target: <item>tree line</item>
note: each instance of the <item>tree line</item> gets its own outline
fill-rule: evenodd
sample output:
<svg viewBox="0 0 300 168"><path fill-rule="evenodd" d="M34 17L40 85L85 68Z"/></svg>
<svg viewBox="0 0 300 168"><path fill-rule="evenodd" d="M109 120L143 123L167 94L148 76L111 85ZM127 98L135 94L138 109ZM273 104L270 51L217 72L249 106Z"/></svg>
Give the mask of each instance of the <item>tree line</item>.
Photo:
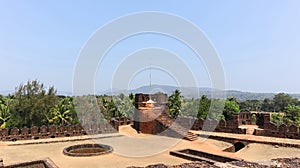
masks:
<svg viewBox="0 0 300 168"><path fill-rule="evenodd" d="M134 111L133 100L134 102L134 97L133 93L128 96L121 94L117 96L109 96L105 95L99 96L77 96L65 96L57 95L57 90L53 87L46 88L41 82L35 80L33 81L29 81L25 84L20 85L16 88L14 93L7 96L0 95L0 128L10 128L17 127L17 128L37 126L39 127L43 125L49 126L50 125L67 125L69 124L74 125L80 123L90 124L94 122L96 123L105 119L109 121L111 118L124 117L132 118Z"/></svg>
<svg viewBox="0 0 300 168"><path fill-rule="evenodd" d="M213 119L217 119L217 120L221 119L230 120L234 114L240 113L240 109L237 101L234 97L230 97L225 100L217 99L209 99L206 95L202 95L199 99L188 99L181 96L179 90L175 90L174 92L169 98L168 104L169 108L169 112L172 117L175 118L178 116L190 116L204 119L208 118Z"/></svg>
<svg viewBox="0 0 300 168"><path fill-rule="evenodd" d="M121 94L112 96L105 95L93 96L63 96L57 95L56 89L53 87L46 88L41 82L34 80L18 86L13 94L6 96L0 95L0 128L10 128L17 127L17 128L47 125L66 125L70 124L74 125L79 123L84 124L97 123L104 119L108 121L113 118L117 118L121 117L132 118L135 110L134 105L134 96L132 93L128 95ZM194 98L190 99L182 97L180 90L175 90L168 100L169 115L174 118L178 116L190 116L204 119L208 118L213 119L220 119L231 120L233 115L240 112L259 111L284 112L285 115L274 113L271 118L274 123L280 124L284 123L288 124L293 123L300 125L300 105L298 100L284 93L280 93L276 95L272 99L240 101L233 97L230 97L225 100L215 99L209 99L205 94L198 98Z"/></svg>
<svg viewBox="0 0 300 168"><path fill-rule="evenodd" d="M284 93L280 93L276 94L273 98L267 98L263 100L250 100L240 101L233 97L230 97L225 100L215 99L208 99L206 95L202 95L199 99L187 99L180 96L180 91L176 90L174 94L170 96L169 101L169 110L172 116L175 117L179 115L186 116L191 116L204 119L208 118L213 119L221 119L230 120L234 114L241 112L259 111L264 112L275 112L271 116L271 122L272 122L278 125L283 124L295 124L300 126L300 103L298 99L292 97L288 94ZM174 109L173 105L180 106L175 108Z"/></svg>

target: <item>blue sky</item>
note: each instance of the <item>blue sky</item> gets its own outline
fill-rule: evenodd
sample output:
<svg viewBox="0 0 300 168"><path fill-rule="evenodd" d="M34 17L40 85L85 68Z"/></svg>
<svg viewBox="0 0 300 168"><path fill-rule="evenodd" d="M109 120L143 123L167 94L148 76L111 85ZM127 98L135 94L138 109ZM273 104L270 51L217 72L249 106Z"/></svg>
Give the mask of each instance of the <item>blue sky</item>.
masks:
<svg viewBox="0 0 300 168"><path fill-rule="evenodd" d="M0 90L12 90L21 83L25 83L28 80L38 79L47 86L54 85L58 91L71 91L74 67L80 51L90 37L97 29L113 19L136 12L151 11L165 12L177 15L190 21L202 30L216 49L222 62L226 80L226 88L254 92L277 92L300 93L300 70L299 66L300 60L300 2L296 0L288 0L284 1L268 0L262 1L258 0L248 1L231 0L223 1L176 1L172 0L158 1L122 1L29 1L17 1L1 0L0 5L0 59L1 75ZM209 78L205 72L205 65L192 59L192 54L181 44L171 39L154 35L143 35L122 41L119 45L114 47L100 66L95 78L96 90L105 90L110 87L112 75L122 57L123 48L130 48L127 52L136 50L143 47L163 47L179 54L187 63L195 74L200 87L210 87ZM174 80L159 71L153 71L153 83L164 84L176 84ZM140 73L131 83L133 88L148 84L148 72Z"/></svg>

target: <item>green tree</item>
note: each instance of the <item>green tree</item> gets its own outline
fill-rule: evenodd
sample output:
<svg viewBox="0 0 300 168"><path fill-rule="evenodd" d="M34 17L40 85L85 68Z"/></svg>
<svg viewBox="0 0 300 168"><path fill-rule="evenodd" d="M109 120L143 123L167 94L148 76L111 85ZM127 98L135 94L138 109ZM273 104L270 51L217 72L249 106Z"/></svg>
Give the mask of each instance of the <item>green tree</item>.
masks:
<svg viewBox="0 0 300 168"><path fill-rule="evenodd" d="M278 93L280 94L276 94L273 99L274 101L274 107L276 112L283 112L289 104L290 105L297 105L298 103L298 99L294 98L293 99L290 95L283 93Z"/></svg>
<svg viewBox="0 0 300 168"><path fill-rule="evenodd" d="M76 122L74 123L71 122L76 118L75 109L72 100L73 99L69 97L65 97L60 100L59 104L55 106L56 107L52 109L52 115L50 120L49 118L49 123L51 124L53 123L57 125L63 125L72 124L76 124Z"/></svg>
<svg viewBox="0 0 300 168"><path fill-rule="evenodd" d="M36 80L33 81L28 81L27 84L23 85L22 84L18 87L17 87L14 95L15 99L14 109L11 112L11 119L8 123L9 127L16 127L20 128L26 126L28 127L45 125L48 123L47 115L48 117L51 112L51 108L52 110L58 103L58 98L56 95L56 91L54 87L50 87L47 91L43 84Z"/></svg>
<svg viewBox="0 0 300 168"><path fill-rule="evenodd" d="M99 108L99 105L96 97L91 95L86 95L88 96L77 96L73 98L73 101L77 116L80 122L83 126L87 125L98 124L104 120L104 117L102 113L101 108Z"/></svg>
<svg viewBox="0 0 300 168"><path fill-rule="evenodd" d="M172 118L176 118L181 112L181 105L182 101L181 98L181 94L180 96L181 92L180 91L176 89L173 94L169 97L168 102L169 114L170 114Z"/></svg>
<svg viewBox="0 0 300 168"><path fill-rule="evenodd" d="M217 120L221 119L225 119L224 114L223 116L224 106L224 100L216 99L211 99L210 102L210 108L208 114L207 113L207 118L211 119L215 119Z"/></svg>
<svg viewBox="0 0 300 168"><path fill-rule="evenodd" d="M121 99L117 97L107 96L103 96L102 99L102 107L100 107L101 111L104 115L107 120L110 120L112 118L117 118L125 116L125 113L119 111L118 107L123 108L122 105L122 101Z"/></svg>
<svg viewBox="0 0 300 168"><path fill-rule="evenodd" d="M231 117L235 114L239 113L240 110L236 100L234 97L228 97L230 98L226 99L225 104L224 111L223 109L223 114L225 118L225 120L229 120L233 118Z"/></svg>
<svg viewBox="0 0 300 168"><path fill-rule="evenodd" d="M109 113L111 118L117 118L122 117L122 112L121 114L114 102L112 98L108 103L107 107L108 113Z"/></svg>
<svg viewBox="0 0 300 168"><path fill-rule="evenodd" d="M195 98L189 99L186 98L182 99L182 108L181 113L180 115L184 116L188 116L197 117L198 110L199 106L199 99L193 99Z"/></svg>
<svg viewBox="0 0 300 168"><path fill-rule="evenodd" d="M3 98L3 96L0 100L0 128L7 128L7 123L11 116L10 109L10 104L12 101L12 99L7 98Z"/></svg>
<svg viewBox="0 0 300 168"><path fill-rule="evenodd" d="M261 109L262 111L273 112L275 111L274 105L274 101L271 99L267 98L266 97L263 101Z"/></svg>
<svg viewBox="0 0 300 168"><path fill-rule="evenodd" d="M102 114L106 120L110 120L111 116L110 116L107 108L108 106L108 101L106 100L106 96L100 96L97 100L100 110Z"/></svg>
<svg viewBox="0 0 300 168"><path fill-rule="evenodd" d="M298 124L296 125L300 126L300 106L292 105L288 105L285 110L284 121L288 124Z"/></svg>
<svg viewBox="0 0 300 168"><path fill-rule="evenodd" d="M133 106L135 107L135 95L132 93L130 93L129 96L128 96Z"/></svg>
<svg viewBox="0 0 300 168"><path fill-rule="evenodd" d="M256 111L260 111L262 107L263 102L259 100L244 100L246 101L239 102L239 105L240 111L245 112Z"/></svg>
<svg viewBox="0 0 300 168"><path fill-rule="evenodd" d="M273 113L271 114L271 118L270 118L272 123L275 123L277 125L283 124L283 116L281 114L277 113Z"/></svg>
<svg viewBox="0 0 300 168"><path fill-rule="evenodd" d="M132 98L129 94L129 97L125 96L124 94L120 94L118 97L114 98L114 103L117 108L118 113L119 112L118 116L115 117L123 117L132 118L133 116L134 111L135 107L133 105L131 97Z"/></svg>
<svg viewBox="0 0 300 168"><path fill-rule="evenodd" d="M200 99L200 101L198 111L197 118L207 119L206 118L207 116L210 108L211 102L212 101L208 99L206 95L202 95Z"/></svg>
<svg viewBox="0 0 300 168"><path fill-rule="evenodd" d="M118 94L120 95L118 96L121 100L122 102L125 98L125 97L124 93L120 93L122 94Z"/></svg>

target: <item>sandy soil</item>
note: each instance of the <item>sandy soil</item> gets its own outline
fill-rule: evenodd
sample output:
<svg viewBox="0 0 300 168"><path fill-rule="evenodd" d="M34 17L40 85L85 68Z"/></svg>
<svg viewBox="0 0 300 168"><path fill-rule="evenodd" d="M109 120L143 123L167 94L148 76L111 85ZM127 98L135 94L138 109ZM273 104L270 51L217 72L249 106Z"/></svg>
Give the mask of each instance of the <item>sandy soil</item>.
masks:
<svg viewBox="0 0 300 168"><path fill-rule="evenodd" d="M272 159L277 158L300 157L300 149L298 148L277 147L271 145L252 143L251 143L241 150L235 153L236 156L243 159L248 161L263 162L263 161Z"/></svg>
<svg viewBox="0 0 300 168"><path fill-rule="evenodd" d="M106 167L119 167L121 168L134 165L135 166L146 166L146 165L162 163L170 165L174 165L189 162L189 161L169 155L169 151L189 148L227 156L235 157L244 159L248 161L256 161L261 162L268 159L282 157L300 157L300 149L294 148L285 148L281 147L277 148L271 145L256 144L254 143L235 153L225 152L222 150L232 145L230 143L209 139L200 139L197 141L192 142L185 140L180 140L173 138L164 137L151 135L139 134L129 126L122 126L120 130L121 137L114 137L98 139L96 142L110 145L114 148L114 153L101 156L87 157L70 157L63 154L62 152L65 147L76 144L89 143L94 143L95 141L91 140L42 144L8 146L4 143L0 143L0 157L4 159L4 164L8 164L39 159L48 157L54 161L59 167L65 168Z"/></svg>

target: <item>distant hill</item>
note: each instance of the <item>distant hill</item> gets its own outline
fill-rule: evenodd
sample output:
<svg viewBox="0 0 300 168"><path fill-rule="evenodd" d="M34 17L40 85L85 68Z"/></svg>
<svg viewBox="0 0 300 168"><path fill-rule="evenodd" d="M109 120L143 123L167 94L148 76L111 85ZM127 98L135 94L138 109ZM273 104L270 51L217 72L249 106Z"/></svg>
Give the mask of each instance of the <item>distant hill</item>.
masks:
<svg viewBox="0 0 300 168"><path fill-rule="evenodd" d="M181 90L182 95L187 98L198 98L202 95L206 95L210 98L211 98L211 94L213 90L217 98L218 96L224 93L224 91L214 89L210 88L205 88L185 87L180 87L164 85L154 85L153 84L152 89L156 91L153 92L158 92L158 91L171 95L176 89ZM258 100L262 100L266 98L273 98L276 93L262 93L246 92L234 90L227 90L225 91L226 97L228 97L232 96L240 100L252 100L256 99ZM104 93L108 95L116 95L122 93L126 94L133 93L149 93L150 88L148 87L150 86L144 86L131 90L117 90L113 89L114 92L109 91L103 92L101 93ZM300 99L300 94L290 94L291 96L295 98Z"/></svg>
<svg viewBox="0 0 300 168"><path fill-rule="evenodd" d="M165 85L152 85L152 92L162 92L167 94L170 95L177 89L181 91L182 95L183 96L187 98L198 98L202 95L207 95L210 99L212 91L215 93L216 97L220 97L218 96L225 92L220 90L215 89L202 87L203 88L189 87L181 87ZM252 99L262 100L266 98L273 98L276 93L262 93L246 92L234 90L227 90L225 91L226 97L228 97L232 96L240 100L254 100ZM121 93L127 94L132 93L149 93L150 88L148 87L150 86L144 86L131 90L125 90L115 89L98 92L95 94L102 95L104 94L109 95L117 95ZM72 92L66 92L58 91L59 96L60 95L64 95L68 96L72 95ZM0 94L5 95L9 94L9 93L13 94L13 91L2 91L4 92L0 92ZM300 94L290 94L291 96L300 100Z"/></svg>

